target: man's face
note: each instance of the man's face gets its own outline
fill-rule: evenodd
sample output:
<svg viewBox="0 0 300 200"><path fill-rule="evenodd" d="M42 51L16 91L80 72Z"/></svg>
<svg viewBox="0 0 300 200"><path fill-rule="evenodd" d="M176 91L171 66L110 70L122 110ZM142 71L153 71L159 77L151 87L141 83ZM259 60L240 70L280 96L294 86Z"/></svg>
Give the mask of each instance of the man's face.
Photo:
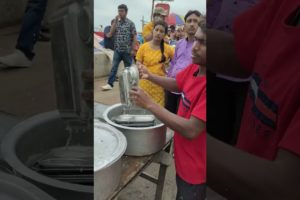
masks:
<svg viewBox="0 0 300 200"><path fill-rule="evenodd" d="M192 59L194 64L198 64L202 66L206 66L206 34L203 33L200 27L198 27L198 28L195 35L195 40L192 49Z"/></svg>
<svg viewBox="0 0 300 200"><path fill-rule="evenodd" d="M185 34L183 28L178 28L176 31L176 37L180 38L180 39L184 38Z"/></svg>
<svg viewBox="0 0 300 200"><path fill-rule="evenodd" d="M156 23L158 21L165 21L165 16L158 14L154 14L153 17L153 22Z"/></svg>
<svg viewBox="0 0 300 200"><path fill-rule="evenodd" d="M187 18L185 24L185 30L188 35L194 35L196 32L198 28L198 24L200 20L200 17L196 16L198 15L192 14L188 17Z"/></svg>
<svg viewBox="0 0 300 200"><path fill-rule="evenodd" d="M121 16L119 17L123 19L126 18L127 13L125 9L118 9L118 15Z"/></svg>

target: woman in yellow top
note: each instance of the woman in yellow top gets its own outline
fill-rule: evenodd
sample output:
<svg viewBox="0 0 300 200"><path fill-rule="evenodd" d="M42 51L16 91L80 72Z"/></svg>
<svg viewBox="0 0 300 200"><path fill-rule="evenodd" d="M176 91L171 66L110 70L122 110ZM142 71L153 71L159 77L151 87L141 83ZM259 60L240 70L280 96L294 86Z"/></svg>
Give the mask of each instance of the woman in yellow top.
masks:
<svg viewBox="0 0 300 200"><path fill-rule="evenodd" d="M143 44L139 49L136 56L137 65L143 65L147 67L150 72L161 76L165 76L166 72L165 71L165 67L168 63L174 56L174 48L164 42L164 38L167 33L168 29L167 24L163 21L159 21L154 24L153 35L153 39L150 41ZM140 80L139 86L145 91L146 91L151 98L156 102L162 106L166 105L165 104L165 97L163 88L147 80Z"/></svg>

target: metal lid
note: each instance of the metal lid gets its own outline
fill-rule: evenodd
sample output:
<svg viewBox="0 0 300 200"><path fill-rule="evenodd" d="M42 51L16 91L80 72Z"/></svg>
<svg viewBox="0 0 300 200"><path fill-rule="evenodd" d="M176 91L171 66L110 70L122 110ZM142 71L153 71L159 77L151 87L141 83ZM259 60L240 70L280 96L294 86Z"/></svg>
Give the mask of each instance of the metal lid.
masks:
<svg viewBox="0 0 300 200"><path fill-rule="evenodd" d="M121 158L125 151L127 146L127 142L125 136L119 131L115 128L107 124L103 123L96 119L94 119L94 171L97 171L102 169L108 167Z"/></svg>

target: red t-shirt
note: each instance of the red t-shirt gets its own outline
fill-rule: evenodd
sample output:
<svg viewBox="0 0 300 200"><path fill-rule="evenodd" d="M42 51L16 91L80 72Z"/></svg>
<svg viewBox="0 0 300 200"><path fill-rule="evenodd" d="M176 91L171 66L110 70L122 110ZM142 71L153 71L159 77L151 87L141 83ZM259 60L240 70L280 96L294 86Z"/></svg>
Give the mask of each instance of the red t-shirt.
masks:
<svg viewBox="0 0 300 200"><path fill-rule="evenodd" d="M191 184L200 184L206 182L206 129L194 139L192 140L187 139L179 134L175 132L174 139L174 147L175 163L176 171L177 175L187 182ZM176 79L179 90L182 91L182 96L178 110L178 115L188 119L193 116L205 122L206 122L206 76L194 76L194 73L199 71L199 66L195 64L192 64L176 75Z"/></svg>
<svg viewBox="0 0 300 200"><path fill-rule="evenodd" d="M236 48L238 56L242 65L253 72L250 84L249 92L246 101L237 146L238 148L269 160L274 160L280 148L290 151L300 156L300 111L299 107L300 103L300 27L293 26L289 24L296 10L300 5L300 1L280 0L262 0L261 2L237 18L234 25L234 32Z"/></svg>

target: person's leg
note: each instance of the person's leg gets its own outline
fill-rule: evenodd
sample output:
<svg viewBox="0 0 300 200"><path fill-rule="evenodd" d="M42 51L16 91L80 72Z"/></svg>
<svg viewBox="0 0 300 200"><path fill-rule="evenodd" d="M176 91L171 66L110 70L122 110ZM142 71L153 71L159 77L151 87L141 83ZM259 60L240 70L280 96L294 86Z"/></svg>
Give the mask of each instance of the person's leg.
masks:
<svg viewBox="0 0 300 200"><path fill-rule="evenodd" d="M29 67L32 65L32 61L34 56L33 49L38 37L41 24L45 11L47 4L47 0L29 0L26 8L17 42L16 46L16 50L12 53L8 55L0 57L0 68L17 67Z"/></svg>
<svg viewBox="0 0 300 200"><path fill-rule="evenodd" d="M33 49L36 42L38 38L41 25L43 17L44 16L47 4L47 0L29 0L25 11L25 16L24 14L22 25L17 42L16 46L17 47L15 48L20 50L25 54L28 59L32 60L34 56Z"/></svg>
<svg viewBox="0 0 300 200"><path fill-rule="evenodd" d="M113 82L114 84L115 79L118 69L120 63L122 58L122 55L120 54L123 54L117 51L114 51L113 59L112 64L112 68L109 76L108 83L112 88L113 86Z"/></svg>
<svg viewBox="0 0 300 200"><path fill-rule="evenodd" d="M122 61L123 61L125 67L127 67L131 66L131 65L133 62L133 60L130 54L128 53L123 53L123 52L118 55L120 56ZM117 75L117 74L116 75L114 80L115 82L119 81L119 79ZM115 72L118 73L118 69L117 72Z"/></svg>
<svg viewBox="0 0 300 200"><path fill-rule="evenodd" d="M131 66L132 62L133 64L133 59L130 53L122 53L122 59L124 63L124 66L127 67Z"/></svg>
<svg viewBox="0 0 300 200"><path fill-rule="evenodd" d="M176 179L177 191L176 200L205 200L206 196L206 185L204 184L190 184L181 179L178 175L176 175Z"/></svg>

